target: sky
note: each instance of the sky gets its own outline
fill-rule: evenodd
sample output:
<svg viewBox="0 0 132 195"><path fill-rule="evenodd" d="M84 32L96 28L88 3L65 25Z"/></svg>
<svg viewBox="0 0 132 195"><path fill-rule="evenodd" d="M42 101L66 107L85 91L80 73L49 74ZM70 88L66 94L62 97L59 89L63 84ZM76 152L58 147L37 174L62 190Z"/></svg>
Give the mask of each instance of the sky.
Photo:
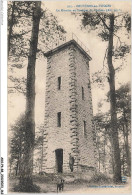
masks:
<svg viewBox="0 0 132 195"><path fill-rule="evenodd" d="M84 1L69 1L71 2L65 1L46 1L42 3L42 7L45 7L51 11L54 16L56 16L59 22L64 28L67 32L67 38L71 37L73 32L84 44L90 51L90 56L93 58L90 62L90 77L95 72L102 69L105 52L108 42L102 42L100 38L97 36L96 32L88 32L85 30L81 30L80 25L80 20L73 15L69 12L65 11L61 12L56 10L67 9L71 9L70 6L76 7L76 5L105 5L103 2L101 3L94 1L91 3ZM46 58L42 57L37 59L36 66L36 87L35 118L36 124L40 124L44 122L45 95L46 70L47 63ZM8 125L13 124L20 114L22 112L25 110L25 97L21 94L9 94L8 99ZM92 95L93 111L95 115L98 111L97 105L100 100L106 98L105 96L109 89L108 83L106 81L104 89L92 85ZM123 70L119 72L116 76L116 89L122 84L130 81L130 56L127 57L127 62L124 66ZM116 9L124 11L129 11L130 6L125 2L114 2L111 4L111 2L107 1L107 5L111 5L112 9ZM22 70L16 71L15 75L26 75L26 68ZM103 108L102 106L102 111L105 112L109 109L109 104L105 102ZM122 40L124 41L124 32L120 33Z"/></svg>

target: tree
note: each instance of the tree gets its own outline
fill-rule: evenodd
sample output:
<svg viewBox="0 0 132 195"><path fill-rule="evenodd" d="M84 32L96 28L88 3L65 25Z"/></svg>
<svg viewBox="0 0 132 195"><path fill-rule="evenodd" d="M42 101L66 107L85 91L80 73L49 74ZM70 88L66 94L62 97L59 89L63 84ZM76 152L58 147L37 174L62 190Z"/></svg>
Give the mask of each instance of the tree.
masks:
<svg viewBox="0 0 132 195"><path fill-rule="evenodd" d="M130 177L131 169L131 162L130 151L129 140L131 119L131 101L130 88L130 84L128 83L124 85L123 85L117 90L116 91L116 100L117 112L119 116L119 127L123 134L124 141L124 145L126 160L127 164L128 174Z"/></svg>
<svg viewBox="0 0 132 195"><path fill-rule="evenodd" d="M11 6L11 10L10 19L12 22L12 24L9 23L9 32L12 31L8 37L9 43L8 41L10 54L9 60L16 62L10 65L14 68L19 68L19 69L23 68L23 59L28 57L27 75L27 79L23 78L20 81L20 78L15 78L12 76L10 76L10 80L15 84L16 83L19 85L15 85L15 89L20 92L26 94L26 101L25 122L25 127L24 148L24 152L21 158L20 167L20 181L19 186L15 187L15 191L32 192L30 191L34 192L39 189L33 185L32 177L33 167L33 155L35 135L34 106L35 108L35 72L36 56L43 53L48 45L49 41L49 34L52 34L52 42L54 41L56 42L59 38L63 39L63 33L65 33L63 27L59 25L55 17L50 13L46 10L42 12L41 7L41 1L36 2L16 2ZM26 89L21 88L21 84L25 85L26 82ZM40 24L40 17L41 19L41 28L39 28ZM38 32L40 36L38 42ZM32 17L32 26L31 23L31 15ZM27 28L23 28L24 24ZM19 27L19 31L18 31L17 27ZM9 89L14 88L13 86ZM43 43L43 46L40 44Z"/></svg>
<svg viewBox="0 0 132 195"><path fill-rule="evenodd" d="M107 69L108 73L106 77L108 81L110 89L110 104L111 110L110 108L111 120L111 125L112 141L113 145L114 163L114 176L113 178L115 182L121 182L121 166L120 153L118 136L117 121L116 104L115 83L115 70L120 68L115 68L113 62L113 58L115 55L115 59L120 58L124 59L122 58L126 55L125 54L129 52L129 46L121 42L120 37L116 34L120 29L125 27L127 31L130 31L130 15L125 13L121 14L109 13L100 13L98 12L94 13L86 12L82 12L84 13L80 14L82 18L82 23L83 27L84 27L91 30L96 30L97 33L99 37L101 37L103 41L108 41L108 47L107 47L104 59L104 62L106 58L107 60ZM114 38L117 38L117 41L120 42L120 46L118 48L116 47L117 43L114 47ZM106 64L103 64L103 69L105 65Z"/></svg>
<svg viewBox="0 0 132 195"><path fill-rule="evenodd" d="M27 61L29 53L30 43L31 34L32 30L32 17L34 5L34 1L13 1L8 3L8 48L9 52L8 59L8 69L9 67L8 75L9 81L8 92L11 93L15 93L17 92L26 95L26 79L25 75L21 76L20 76L19 72L22 72L23 69L27 67ZM58 41L65 40L65 36L64 35L66 31L64 29L58 22L56 17L48 10L48 9L44 8L40 11L42 12L39 28L39 38L37 52L37 57L41 57L41 55L49 49L51 49L57 45L58 45ZM17 73L19 74L14 74Z"/></svg>
<svg viewBox="0 0 132 195"><path fill-rule="evenodd" d="M109 112L107 113L99 113L94 116L94 122L96 131L96 145L98 153L98 157L99 171L105 173L108 172L108 174L113 166L113 162L111 167L110 163L107 161L109 160L113 161L112 160L111 139L110 121L110 114Z"/></svg>
<svg viewBox="0 0 132 195"><path fill-rule="evenodd" d="M20 163L22 159L22 157L25 153L24 148L25 150L25 130L26 132L25 125L25 114L21 114L19 118L16 120L15 124L13 124L10 128L11 133L12 131L12 135L9 142L10 147L9 156L9 164L10 172L9 177L15 170L15 175L18 176L19 176L20 168ZM44 125L41 125L36 128L38 129L37 132L35 134L35 139L34 148L37 152L38 156L37 163L39 166L39 172L42 172L43 156L43 148L44 134L43 136L44 129Z"/></svg>
<svg viewBox="0 0 132 195"><path fill-rule="evenodd" d="M11 173L11 169L12 165L14 165L16 173L16 177L17 176L19 171L20 171L20 165L21 159L24 153L25 143L25 116L23 113L17 120L15 124L11 126L11 131L13 132L12 139L11 137L9 144L10 142L10 171Z"/></svg>
<svg viewBox="0 0 132 195"><path fill-rule="evenodd" d="M38 39L39 30L39 26L41 15L41 3L42 2L39 1L35 2L35 7L33 8L32 25L32 29L29 54L28 60L27 75L26 94L26 111L25 118L26 116L25 123L25 130L26 128L25 135L25 148L23 158L23 164L24 165L20 166L20 181L21 189L22 189L27 192L31 190L32 189L28 189L33 185L32 177L33 167L33 152L34 148L35 130L35 121L34 116L35 96L35 68L37 51ZM23 188L24 186L24 190Z"/></svg>
<svg viewBox="0 0 132 195"><path fill-rule="evenodd" d="M117 120L117 127L120 141L119 144L120 151L121 157L121 170L122 174L124 174L130 176L131 168L130 163L131 165L130 152L130 127L131 115L130 102L131 104L130 97L130 84L128 83L123 85L116 90L116 100ZM112 143L113 141L111 133L111 127L110 112L106 113L102 113L101 110L102 105L103 107L102 101L98 104L100 109L98 115L97 113L95 117L94 115L94 121L96 128L96 143L97 143L99 167L100 171L102 171L101 166L104 162L104 165L107 169L107 156L110 161L109 166L110 170L113 169L113 174L114 172L113 155L112 153L113 149L113 145ZM109 92L107 95L108 99L106 100L109 101ZM110 157L110 159L108 156L108 152ZM112 168L110 164L110 162L112 164Z"/></svg>
<svg viewBox="0 0 132 195"><path fill-rule="evenodd" d="M37 129L35 136L35 149L37 153L36 158L38 155L38 159L37 157L36 162L39 167L39 173L41 174L43 171L43 159L44 151L43 147L44 139L44 125L42 124L36 127Z"/></svg>
<svg viewBox="0 0 132 195"><path fill-rule="evenodd" d="M19 78L21 77L15 77L13 73L14 73L16 68L20 70L25 66L24 61L28 58L29 52L29 44L31 35L32 27L31 22L32 24L32 19L33 9L35 5L33 1L26 1L28 2L22 1L8 2L8 70L9 68L8 75L8 79L10 80L8 88L8 92L11 93L16 92L16 91L25 95L26 95L26 79L25 77ZM27 26L27 29L22 27Z"/></svg>
<svg viewBox="0 0 132 195"><path fill-rule="evenodd" d="M109 71L109 80L110 92L110 96L111 114L111 125L112 135L113 143L114 161L114 178L115 182L117 182L121 181L121 166L120 155L119 142L118 138L117 121L116 106L115 89L115 71L113 65L112 58L113 54L113 45L114 27L114 14L111 14L109 17L110 21L109 32L108 49L107 60Z"/></svg>
<svg viewBox="0 0 132 195"><path fill-rule="evenodd" d="M14 14L15 4L15 0L12 5L9 6L8 4L8 11L11 10L11 19L8 19L8 24L9 28L8 31L9 32L8 37L8 54L9 56L10 48L10 42L13 29L14 21ZM9 18L9 17L8 16L8 18Z"/></svg>
<svg viewBox="0 0 132 195"><path fill-rule="evenodd" d="M24 130L23 128L24 136L24 148L23 153L20 159L19 165L20 175L20 181L19 185L14 188L15 191L26 192L35 192L40 190L37 186L33 185L32 177L33 167L33 152L34 148L35 130L34 112L35 100L35 68L37 51L38 41L39 26L41 15L42 17L41 7L41 3L42 2L38 1L36 2L31 2L32 8L32 27L30 43L29 51L27 55L28 55L27 77L26 88L26 104L25 119ZM21 50L19 45L18 50L20 52L18 56L18 53L15 53L16 57L20 56ZM17 13L19 13L19 5L17 8ZM11 44L11 38L10 36L10 40L9 44ZM13 23L11 27L12 29L13 27ZM26 12L26 8L25 10L24 14ZM14 48L13 46L13 50L16 46L16 44ZM19 149L20 149L22 147L21 145ZM19 42L17 39L17 43ZM14 13L13 16L14 17ZM14 18L13 19L14 22Z"/></svg>
<svg viewBox="0 0 132 195"><path fill-rule="evenodd" d="M28 34L30 31L31 33L31 20L33 11L34 3L33 1L15 1L11 2L8 2L8 57L13 54L15 53L15 56L19 56L20 58L20 54L23 56L25 56L26 52L25 54L24 49L26 45L24 42L23 35ZM28 28L21 31L21 28L22 26L27 24L28 22ZM19 27L20 29L16 28Z"/></svg>

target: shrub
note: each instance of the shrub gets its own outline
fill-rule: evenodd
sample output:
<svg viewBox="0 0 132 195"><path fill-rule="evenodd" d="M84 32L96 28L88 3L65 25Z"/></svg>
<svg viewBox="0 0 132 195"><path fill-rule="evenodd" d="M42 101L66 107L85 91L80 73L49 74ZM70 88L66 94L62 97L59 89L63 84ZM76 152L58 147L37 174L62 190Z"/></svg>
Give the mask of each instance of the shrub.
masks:
<svg viewBox="0 0 132 195"><path fill-rule="evenodd" d="M98 173L94 175L93 176L89 181L89 183L98 183L96 184L101 183L107 183L112 182L112 179L110 178L106 175L102 173Z"/></svg>
<svg viewBox="0 0 132 195"><path fill-rule="evenodd" d="M35 193L40 192L40 187L34 184L29 186L30 185L26 186L21 186L20 184L14 187L14 192L34 192Z"/></svg>

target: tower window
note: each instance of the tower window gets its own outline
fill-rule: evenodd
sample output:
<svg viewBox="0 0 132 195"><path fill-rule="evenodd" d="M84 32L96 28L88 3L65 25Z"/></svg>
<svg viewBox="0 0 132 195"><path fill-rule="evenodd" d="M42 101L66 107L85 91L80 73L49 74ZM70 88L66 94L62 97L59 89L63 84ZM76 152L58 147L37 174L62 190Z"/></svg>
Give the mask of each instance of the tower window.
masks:
<svg viewBox="0 0 132 195"><path fill-rule="evenodd" d="M84 88L82 86L82 100L84 100Z"/></svg>
<svg viewBox="0 0 132 195"><path fill-rule="evenodd" d="M90 88L90 79L88 82L88 88Z"/></svg>
<svg viewBox="0 0 132 195"><path fill-rule="evenodd" d="M85 138L87 136L86 129L86 121L83 121L83 132Z"/></svg>
<svg viewBox="0 0 132 195"><path fill-rule="evenodd" d="M57 126L60 127L61 127L61 112L58 112L57 115Z"/></svg>
<svg viewBox="0 0 132 195"><path fill-rule="evenodd" d="M61 88L61 77L58 77L58 90L62 89Z"/></svg>

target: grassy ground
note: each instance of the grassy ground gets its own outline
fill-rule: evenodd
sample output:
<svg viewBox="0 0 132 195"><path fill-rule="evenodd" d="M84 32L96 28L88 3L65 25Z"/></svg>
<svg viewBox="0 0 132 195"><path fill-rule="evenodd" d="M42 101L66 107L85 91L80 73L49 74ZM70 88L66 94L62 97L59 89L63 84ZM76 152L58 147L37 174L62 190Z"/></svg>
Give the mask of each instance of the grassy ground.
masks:
<svg viewBox="0 0 132 195"><path fill-rule="evenodd" d="M98 192L102 193L106 191L109 193L111 192L116 193L116 189L118 191L124 190L125 188L125 192L130 191L130 184L129 186L130 181L129 181L125 184L120 184L116 185L109 181L98 181L98 183L96 182L90 182L82 180L74 180L76 181L69 182L65 182L64 187L64 193L72 193L70 192L77 193L100 193ZM34 176L33 180L34 184L38 185L39 186L41 190L40 193L56 193L57 191L56 178L43 176ZM9 192L13 192L13 190L14 186L18 184L18 178L10 178L9 181ZM112 187L113 186L115 187Z"/></svg>
<svg viewBox="0 0 132 195"><path fill-rule="evenodd" d="M40 180L37 176L37 178L34 178L33 183L40 187L41 191L41 193L56 193L57 191L57 185L55 180L51 181L53 180L47 180L44 178L43 180L43 176ZM64 186L64 192L73 191L79 189L83 186L87 187L86 186L86 183L74 182L70 182L72 183L65 183ZM11 179L10 177L9 182L9 191L12 192L13 192L13 190L14 186L18 184L19 182L18 178L13 178Z"/></svg>

